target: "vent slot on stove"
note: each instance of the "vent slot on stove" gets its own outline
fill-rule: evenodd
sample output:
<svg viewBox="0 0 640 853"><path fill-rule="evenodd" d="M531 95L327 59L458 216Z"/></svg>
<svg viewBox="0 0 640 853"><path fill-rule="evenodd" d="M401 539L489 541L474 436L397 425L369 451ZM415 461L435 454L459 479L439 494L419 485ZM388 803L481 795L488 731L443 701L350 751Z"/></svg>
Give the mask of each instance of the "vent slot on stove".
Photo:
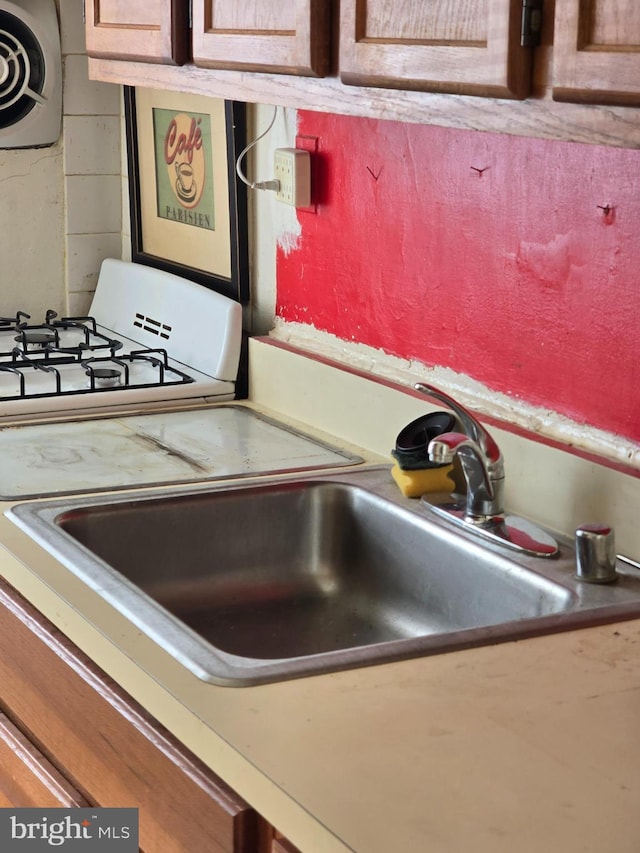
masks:
<svg viewBox="0 0 640 853"><path fill-rule="evenodd" d="M172 327L146 315L136 312L133 324L134 326L157 336L166 340L169 340Z"/></svg>

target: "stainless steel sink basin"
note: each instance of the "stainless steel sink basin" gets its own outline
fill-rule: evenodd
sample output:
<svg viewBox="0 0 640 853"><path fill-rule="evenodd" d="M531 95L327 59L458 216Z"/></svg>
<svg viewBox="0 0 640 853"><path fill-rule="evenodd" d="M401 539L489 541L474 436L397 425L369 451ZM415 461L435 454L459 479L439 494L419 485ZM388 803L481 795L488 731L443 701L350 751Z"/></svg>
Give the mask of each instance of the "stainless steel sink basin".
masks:
<svg viewBox="0 0 640 853"><path fill-rule="evenodd" d="M219 684L254 684L485 644L640 614L640 573L628 569L615 586L595 587L575 582L573 551L564 544L557 560L542 560L492 548L442 521L418 502L401 497L386 468L179 493L160 493L157 497L76 499L19 505L7 514L78 576L199 677Z"/></svg>

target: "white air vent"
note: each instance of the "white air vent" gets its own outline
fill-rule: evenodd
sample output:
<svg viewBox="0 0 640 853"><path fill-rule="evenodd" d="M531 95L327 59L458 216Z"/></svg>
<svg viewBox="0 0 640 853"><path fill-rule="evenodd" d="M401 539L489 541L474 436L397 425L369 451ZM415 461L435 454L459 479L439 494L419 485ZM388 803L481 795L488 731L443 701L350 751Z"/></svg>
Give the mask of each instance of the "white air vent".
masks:
<svg viewBox="0 0 640 853"><path fill-rule="evenodd" d="M60 40L55 0L23 0L19 3L0 1L0 148L18 148L46 146L55 143L59 138L61 122L62 78Z"/></svg>

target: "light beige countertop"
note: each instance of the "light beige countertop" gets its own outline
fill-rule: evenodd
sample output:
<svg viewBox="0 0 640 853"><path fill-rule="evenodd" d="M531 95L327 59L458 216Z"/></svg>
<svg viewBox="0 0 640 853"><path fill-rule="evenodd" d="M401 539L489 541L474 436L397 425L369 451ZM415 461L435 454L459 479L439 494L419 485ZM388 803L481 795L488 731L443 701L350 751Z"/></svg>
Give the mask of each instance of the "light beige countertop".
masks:
<svg viewBox="0 0 640 853"><path fill-rule="evenodd" d="M448 853L522 853L538 851L637 853L640 846L640 620L258 687L228 688L201 682L139 632L6 518L0 515L0 572L25 596L161 722L305 853L351 850L367 853L394 851ZM372 461L381 457L388 430L390 447L397 423L358 426L336 425L334 434L370 451ZM579 475L612 484L609 492L637 498L637 479L615 472L603 473L599 470ZM632 520L616 509L626 551L637 558ZM393 411L402 425L417 403L413 398ZM272 372L266 345L257 372ZM277 400L276 411L294 418L285 401ZM560 471L562 483L571 478L572 460ZM328 432L330 423L307 418ZM308 417L303 400L298 417Z"/></svg>

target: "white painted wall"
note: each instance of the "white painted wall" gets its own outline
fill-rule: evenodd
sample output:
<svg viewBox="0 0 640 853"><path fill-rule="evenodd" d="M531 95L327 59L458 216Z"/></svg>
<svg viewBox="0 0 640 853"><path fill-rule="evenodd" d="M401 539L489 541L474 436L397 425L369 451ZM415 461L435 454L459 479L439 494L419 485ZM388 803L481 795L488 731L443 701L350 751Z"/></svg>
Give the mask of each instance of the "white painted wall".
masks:
<svg viewBox="0 0 640 853"><path fill-rule="evenodd" d="M248 206L250 213L250 233L251 301L249 322L252 334L265 334L273 328L276 296L276 256L277 246L287 249L295 245L300 229L295 209L276 201L273 192L249 190ZM274 125L267 135L250 150L242 163L247 179L254 181L270 180L273 176L273 152L278 147L295 147L296 125L296 111L279 107ZM269 105L250 105L248 117L248 142L260 135L268 126L273 116L274 107Z"/></svg>
<svg viewBox="0 0 640 853"><path fill-rule="evenodd" d="M89 82L87 74L81 0L58 0L63 60L63 132L58 143L48 148L0 151L0 267L3 285L0 315L25 309L38 319L48 307L71 314L87 311L102 258L112 254L120 257L122 220L120 201L120 87Z"/></svg>
<svg viewBox="0 0 640 853"><path fill-rule="evenodd" d="M12 316L18 309L41 313L47 303L64 305L64 194L62 164L62 146L59 144L49 148L28 150L0 150L0 268L2 279L0 314Z"/></svg>
<svg viewBox="0 0 640 853"><path fill-rule="evenodd" d="M65 264L64 281L68 313L72 315L85 314L89 308L101 261L107 256L120 257L122 241L120 130L121 87L88 80L85 39L81 0L59 0L61 38L64 66L63 117L63 161L65 208L64 229Z"/></svg>

